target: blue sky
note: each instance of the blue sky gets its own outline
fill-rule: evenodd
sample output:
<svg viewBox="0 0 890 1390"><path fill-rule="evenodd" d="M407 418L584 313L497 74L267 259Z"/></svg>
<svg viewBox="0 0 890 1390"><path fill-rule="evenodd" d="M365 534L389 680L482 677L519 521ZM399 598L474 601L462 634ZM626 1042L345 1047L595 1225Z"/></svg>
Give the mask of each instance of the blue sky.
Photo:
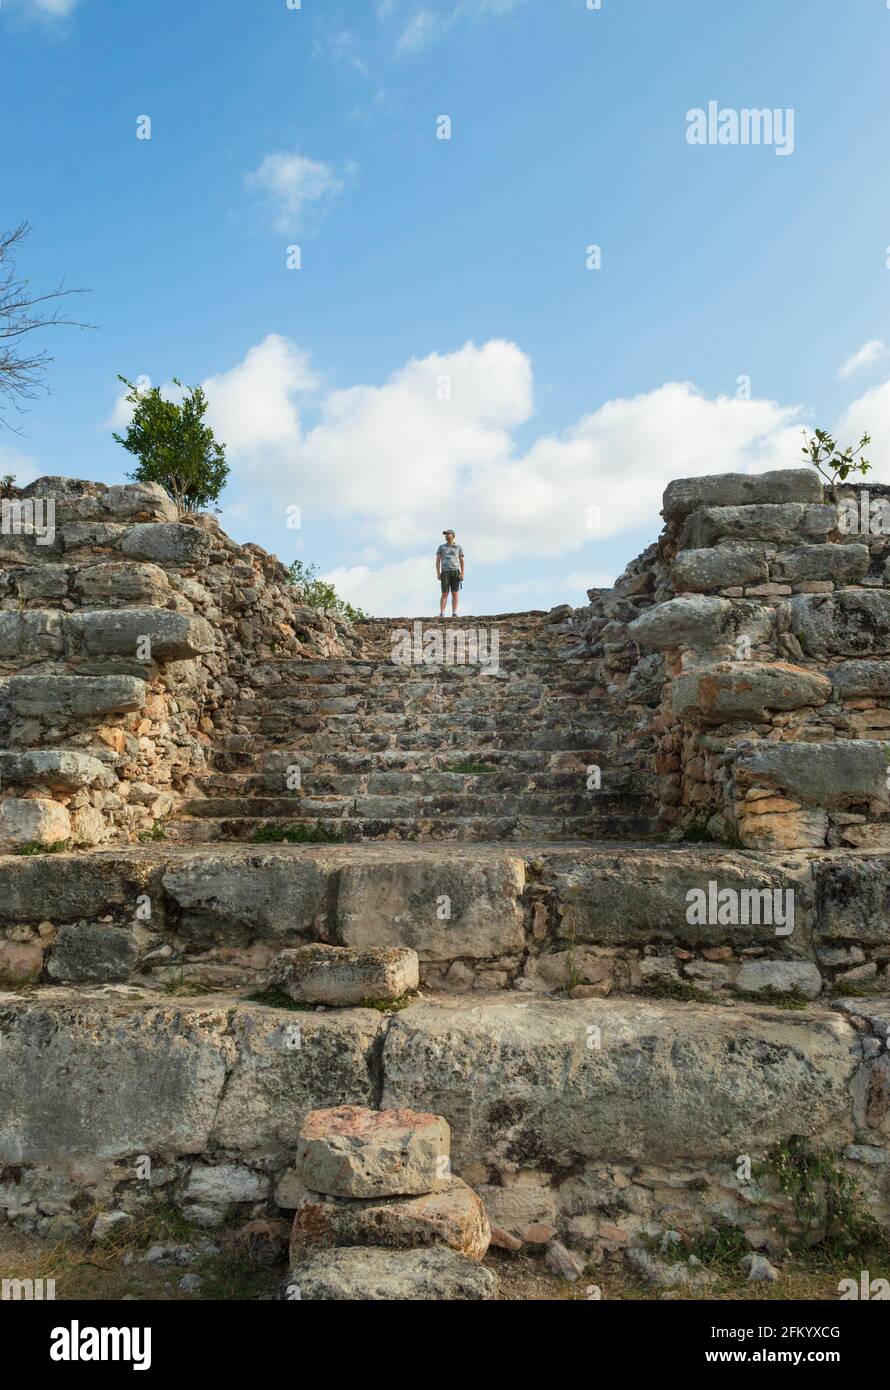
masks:
<svg viewBox="0 0 890 1390"><path fill-rule="evenodd" d="M28 219L36 228L18 263L38 288L62 278L92 291L75 309L98 328L55 332L50 388L0 439L0 465L25 479L48 472L121 482L132 462L110 436L122 417L115 374L204 383L233 469L221 519L235 537L319 562L352 600L377 613L423 613L436 605L431 558L444 526L455 526L468 554L467 612L583 602L586 586L608 581L657 533L660 490L673 475L797 464L803 425L871 432L877 473L890 478L890 180L890 10L884 0L745 0L601 0L439 0L247 0L2 0L0 26L3 66L2 226ZM721 108L793 111L793 153L768 145L690 145L686 113L716 100ZM151 117L151 140L136 138L140 116ZM587 247L601 247L601 268L588 269ZM439 117L451 118L451 139L437 139ZM291 246L300 246L301 269L287 268Z"/></svg>

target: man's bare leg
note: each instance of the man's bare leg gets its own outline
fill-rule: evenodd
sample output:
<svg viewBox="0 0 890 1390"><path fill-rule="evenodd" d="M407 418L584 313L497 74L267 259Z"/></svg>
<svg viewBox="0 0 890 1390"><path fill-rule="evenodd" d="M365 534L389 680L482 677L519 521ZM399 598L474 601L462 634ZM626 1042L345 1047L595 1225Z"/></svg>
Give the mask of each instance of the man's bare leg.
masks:
<svg viewBox="0 0 890 1390"><path fill-rule="evenodd" d="M441 594L439 617L444 617L448 596L447 592Z"/></svg>

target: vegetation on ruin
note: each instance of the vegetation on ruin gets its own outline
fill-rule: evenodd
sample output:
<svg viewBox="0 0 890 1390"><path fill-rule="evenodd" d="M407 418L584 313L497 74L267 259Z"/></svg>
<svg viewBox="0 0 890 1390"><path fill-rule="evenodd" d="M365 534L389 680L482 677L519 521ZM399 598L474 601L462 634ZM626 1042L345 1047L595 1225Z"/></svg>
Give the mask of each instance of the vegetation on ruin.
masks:
<svg viewBox="0 0 890 1390"><path fill-rule="evenodd" d="M295 559L289 567L289 582L300 588L302 602L308 606L323 611L332 612L338 617L352 623L367 620L369 615L340 597L332 584L319 578L319 567L316 563Z"/></svg>
<svg viewBox="0 0 890 1390"><path fill-rule="evenodd" d="M182 395L180 402L164 398L159 387L142 387L119 375L119 379L128 389L125 400L133 409L125 435L114 433L112 437L139 460L137 467L129 476L137 481L158 483L165 488L182 512L199 512L214 506L223 490L230 471L225 459L225 446L215 439L212 429L204 421L208 403L202 387L183 387L179 378L173 378L173 384Z"/></svg>

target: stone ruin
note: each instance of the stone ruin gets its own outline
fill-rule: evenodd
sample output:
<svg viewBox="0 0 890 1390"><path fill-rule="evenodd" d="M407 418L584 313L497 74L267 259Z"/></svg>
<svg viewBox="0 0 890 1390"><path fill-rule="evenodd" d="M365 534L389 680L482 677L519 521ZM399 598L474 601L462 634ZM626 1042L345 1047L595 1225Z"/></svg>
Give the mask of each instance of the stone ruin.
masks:
<svg viewBox="0 0 890 1390"><path fill-rule="evenodd" d="M461 1186L477 1194L501 1249L542 1246L567 1277L625 1260L652 1272L646 1243L668 1233L735 1229L754 1251L774 1251L802 1219L776 1177L771 1155L800 1143L837 1157L874 1220L890 1222L890 542L853 488L830 498L812 470L680 479L665 491L663 535L607 590L590 590L590 606L470 619L480 638L446 647L434 618L346 622L306 605L275 557L228 539L212 516L180 516L162 489L43 478L3 502L0 644L0 1210L15 1228L49 1238L84 1234L83 1210L134 1213L162 1200L199 1226L290 1216L333 1223L345 1194L304 1183L299 1151L314 1112L345 1108L442 1116ZM430 1252L396 1249L386 1258L418 1260L415 1297L431 1296ZM487 1280L453 1285L448 1297L491 1297ZM367 1252L355 1258L371 1282L386 1278ZM50 529L33 524L36 506L54 514Z"/></svg>

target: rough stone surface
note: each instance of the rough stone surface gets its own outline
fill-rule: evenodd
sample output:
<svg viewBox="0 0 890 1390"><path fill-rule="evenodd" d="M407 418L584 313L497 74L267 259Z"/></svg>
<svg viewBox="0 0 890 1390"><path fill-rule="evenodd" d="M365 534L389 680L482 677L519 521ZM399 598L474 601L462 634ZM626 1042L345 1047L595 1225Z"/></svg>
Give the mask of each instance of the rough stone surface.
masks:
<svg viewBox="0 0 890 1390"><path fill-rule="evenodd" d="M284 989L294 1001L340 1006L397 1000L419 986L419 965L416 951L401 947L371 947L360 949L313 944L279 953L270 966L269 983Z"/></svg>
<svg viewBox="0 0 890 1390"><path fill-rule="evenodd" d="M871 800L886 802L888 798L887 773L889 743L866 740L846 740L832 743L749 743L742 746L734 763L735 780L745 786L754 785L779 788L800 803L811 806L844 806Z"/></svg>
<svg viewBox="0 0 890 1390"><path fill-rule="evenodd" d="M815 998L821 993L822 983L820 972L814 964L807 962L758 960L743 963L739 969L736 984L741 992L755 994L767 992L797 994L807 998Z"/></svg>
<svg viewBox="0 0 890 1390"><path fill-rule="evenodd" d="M373 1092L371 1061L382 1020L374 1011L295 1016L256 1006L207 1002L180 1004L45 990L36 999L0 998L0 1031L3 1037L4 1064L0 1072L0 1164L51 1163L81 1156L112 1158L142 1153L201 1154L215 1145L240 1152L292 1150L304 1115L320 1104L367 1103Z"/></svg>
<svg viewBox="0 0 890 1390"><path fill-rule="evenodd" d="M769 579L769 568L763 551L757 547L737 545L708 549L681 551L676 557L672 573L675 588L680 592L705 592L710 590L764 583Z"/></svg>
<svg viewBox="0 0 890 1390"><path fill-rule="evenodd" d="M138 950L132 930L126 928L91 924L82 926L66 925L59 928L47 967L48 976L57 983L106 983L125 982L130 976L138 955Z"/></svg>
<svg viewBox="0 0 890 1390"><path fill-rule="evenodd" d="M69 840L71 834L71 824L69 815L65 807L54 801L43 799L29 799L10 797L0 801L0 853L8 853L33 844L48 846Z"/></svg>
<svg viewBox="0 0 890 1390"><path fill-rule="evenodd" d="M726 1152L742 1141L764 1151L788 1133L819 1133L827 1145L852 1139L847 1087L855 1065L850 1027L839 1017L823 1011L815 1016L756 1009L644 1002L640 1000L540 1001L526 1008L494 999L483 1009L461 1004L422 1003L393 1019L384 1044L384 1104L429 1108L446 1116L454 1135L454 1165L546 1161L559 1168L582 1160L672 1162Z"/></svg>
<svg viewBox="0 0 890 1390"><path fill-rule="evenodd" d="M820 706L831 697L832 681L819 673L784 662L765 664L752 661L725 662L679 676L673 683L673 710L676 717L717 724L733 720L767 721L770 710L792 710L807 706Z"/></svg>
<svg viewBox="0 0 890 1390"><path fill-rule="evenodd" d="M475 1260L483 1259L490 1242L490 1229L482 1202L473 1190L458 1178L452 1176L440 1192L414 1197L363 1200L326 1197L308 1191L297 1206L292 1233L291 1252L294 1264L304 1249L318 1244L345 1246L369 1245L404 1248L430 1244L444 1244Z"/></svg>
<svg viewBox="0 0 890 1390"><path fill-rule="evenodd" d="M508 855L486 862L472 863L443 854L435 860L402 863L396 868L384 863L345 867L341 872L337 911L337 939L349 946L407 945L415 950L421 961L484 958L521 950L524 942L523 917L519 900L524 886L524 861Z"/></svg>
<svg viewBox="0 0 890 1390"><path fill-rule="evenodd" d="M663 515L670 520L681 519L699 507L731 507L792 502L823 503L822 483L813 469L790 469L774 471L758 475L727 473L676 480L667 485L663 500Z"/></svg>
<svg viewBox="0 0 890 1390"><path fill-rule="evenodd" d="M292 1269L286 1296L302 1300L373 1301L431 1301L490 1300L496 1297L497 1281L493 1272L447 1247L431 1247L409 1251L392 1251L370 1248L338 1248L311 1253Z"/></svg>
<svg viewBox="0 0 890 1390"><path fill-rule="evenodd" d="M800 594L790 601L790 628L808 656L822 656L851 657L890 654L890 591L852 588L827 595Z"/></svg>
<svg viewBox="0 0 890 1390"><path fill-rule="evenodd" d="M196 939L267 935L278 937L312 936L325 916L328 878L323 863L296 855L267 854L258 850L246 864L212 852L200 853L181 867L169 867L163 877L163 888L180 910L186 935Z"/></svg>
<svg viewBox="0 0 890 1390"><path fill-rule="evenodd" d="M714 645L722 639L728 630L733 609L729 600L711 596L687 595L668 600L647 610L629 624L628 633L643 650L651 651L683 647L705 647Z"/></svg>
<svg viewBox="0 0 890 1390"><path fill-rule="evenodd" d="M212 651L215 644L213 630L205 620L161 609L128 609L112 610L95 610L69 615L68 622L84 652L95 656L120 655L135 660L173 661L186 659ZM141 656L140 647L146 638L150 644L150 656Z"/></svg>
<svg viewBox="0 0 890 1390"><path fill-rule="evenodd" d="M305 1118L298 1140L296 1162L306 1186L312 1191L333 1196L362 1198L428 1194L442 1189L449 1175L450 1132L447 1124L439 1115L389 1106L378 1112L350 1105L337 1108L314 1111Z"/></svg>
<svg viewBox="0 0 890 1390"><path fill-rule="evenodd" d="M708 547L723 539L742 541L765 541L791 543L802 537L820 540L837 527L837 508L827 504L788 503L733 506L705 507L695 511L687 517L679 538L679 549L695 549Z"/></svg>

